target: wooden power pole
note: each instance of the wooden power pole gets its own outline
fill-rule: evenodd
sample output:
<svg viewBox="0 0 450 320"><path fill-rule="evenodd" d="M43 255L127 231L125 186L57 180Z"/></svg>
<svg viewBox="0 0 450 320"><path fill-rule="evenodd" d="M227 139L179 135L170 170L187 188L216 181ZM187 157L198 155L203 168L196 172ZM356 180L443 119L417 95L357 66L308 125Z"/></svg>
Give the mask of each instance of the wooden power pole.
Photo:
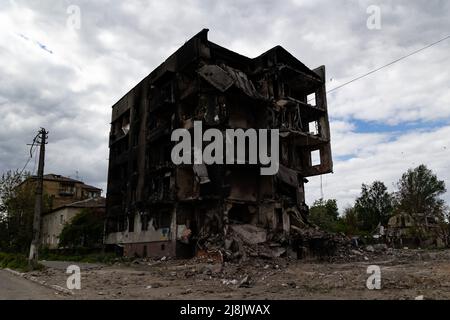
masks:
<svg viewBox="0 0 450 320"><path fill-rule="evenodd" d="M30 264L35 264L38 260L38 250L40 238L40 229L41 219L43 204L42 197L43 199L43 180L44 172L45 152L45 148L47 137L48 132L42 127L38 134L39 140L40 148L38 169L37 176L37 183L35 195L35 203L33 225L33 237L30 248L29 260Z"/></svg>

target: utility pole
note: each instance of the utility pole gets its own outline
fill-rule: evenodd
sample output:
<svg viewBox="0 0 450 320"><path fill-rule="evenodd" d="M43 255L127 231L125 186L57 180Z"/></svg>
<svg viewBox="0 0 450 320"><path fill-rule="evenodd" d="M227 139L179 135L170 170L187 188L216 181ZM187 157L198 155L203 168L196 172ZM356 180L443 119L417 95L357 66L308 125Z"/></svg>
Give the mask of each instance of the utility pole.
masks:
<svg viewBox="0 0 450 320"><path fill-rule="evenodd" d="M39 160L37 176L37 183L35 195L35 203L33 225L33 237L30 249L29 261L30 265L36 264L38 260L38 250L40 238L40 229L41 219L43 204L42 198L43 194L43 178L44 172L45 152L45 148L47 137L48 132L42 127L38 134L40 146Z"/></svg>

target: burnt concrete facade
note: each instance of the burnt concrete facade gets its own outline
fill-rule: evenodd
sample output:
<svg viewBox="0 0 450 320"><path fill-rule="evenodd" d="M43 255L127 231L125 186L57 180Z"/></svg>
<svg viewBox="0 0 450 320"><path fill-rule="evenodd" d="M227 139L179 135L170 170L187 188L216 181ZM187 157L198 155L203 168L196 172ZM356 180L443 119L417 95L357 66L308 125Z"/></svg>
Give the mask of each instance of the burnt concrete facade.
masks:
<svg viewBox="0 0 450 320"><path fill-rule="evenodd" d="M325 83L325 66L312 71L279 45L253 59L238 54L207 40L208 29L204 29L180 48L113 106L112 113L107 199L106 243L122 246L126 256L189 256L195 254L205 238L225 235L231 226L237 224L250 224L276 232L289 233L290 225L306 219L308 208L305 203L304 185L308 177L332 172L332 160ZM271 176L260 175L259 165L174 165L171 159L171 150L176 143L171 141L171 133L178 128L193 130L193 121L202 121L203 128L232 129L279 129L280 143L280 164L278 174Z"/></svg>

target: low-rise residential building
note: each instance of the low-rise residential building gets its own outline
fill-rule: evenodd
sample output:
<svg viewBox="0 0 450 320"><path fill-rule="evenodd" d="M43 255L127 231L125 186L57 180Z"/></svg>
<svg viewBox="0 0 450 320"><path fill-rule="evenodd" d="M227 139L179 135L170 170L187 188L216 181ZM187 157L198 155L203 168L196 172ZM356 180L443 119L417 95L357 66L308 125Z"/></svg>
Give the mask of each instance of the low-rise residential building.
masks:
<svg viewBox="0 0 450 320"><path fill-rule="evenodd" d="M63 229L65 224L70 222L82 209L92 209L101 214L105 213L105 198L101 197L102 189L86 184L79 180L51 173L43 175L43 192L45 199L44 209L41 219L41 244L51 249L58 248L60 234ZM31 176L20 184L18 188L33 190L37 181L37 176Z"/></svg>
<svg viewBox="0 0 450 320"><path fill-rule="evenodd" d="M100 188L88 185L81 181L60 175L54 174L45 174L43 181L43 192L48 198L50 203L49 206L51 210L61 207L68 204L87 199L100 197L102 192ZM18 188L30 186L36 183L37 178L36 176L32 176L20 184Z"/></svg>

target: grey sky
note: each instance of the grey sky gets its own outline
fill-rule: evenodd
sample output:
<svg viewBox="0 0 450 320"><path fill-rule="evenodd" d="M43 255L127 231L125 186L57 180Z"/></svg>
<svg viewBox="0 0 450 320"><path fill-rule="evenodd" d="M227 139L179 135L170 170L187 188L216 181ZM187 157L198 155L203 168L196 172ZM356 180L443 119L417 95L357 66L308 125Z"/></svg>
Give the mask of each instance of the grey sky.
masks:
<svg viewBox="0 0 450 320"><path fill-rule="evenodd" d="M209 38L214 42L248 56L253 57L276 45L280 44L311 68L326 64L329 89L450 34L450 3L446 1L328 1L324 0L260 1L106 1L5 1L0 4L0 171L22 167L28 157L28 144L42 125L50 131L46 171L72 176L77 172L86 182L106 188L108 148L107 144L111 107L115 102L187 40L203 28L210 28ZM384 181L392 192L394 183L406 169L424 162L450 185L449 155L450 149L450 40L407 59L387 69L343 88L329 95L333 154L335 158L335 173L323 177L324 195L328 198L337 198L341 207L351 203L359 192L361 183L369 183L377 179ZM366 11L370 5L379 5L381 9L381 30L369 30L366 25L368 15ZM67 28L68 9L73 4L81 9L81 27L78 31ZM314 177L306 188L309 203L320 196L319 179ZM27 168L32 171L34 164L32 160Z"/></svg>

